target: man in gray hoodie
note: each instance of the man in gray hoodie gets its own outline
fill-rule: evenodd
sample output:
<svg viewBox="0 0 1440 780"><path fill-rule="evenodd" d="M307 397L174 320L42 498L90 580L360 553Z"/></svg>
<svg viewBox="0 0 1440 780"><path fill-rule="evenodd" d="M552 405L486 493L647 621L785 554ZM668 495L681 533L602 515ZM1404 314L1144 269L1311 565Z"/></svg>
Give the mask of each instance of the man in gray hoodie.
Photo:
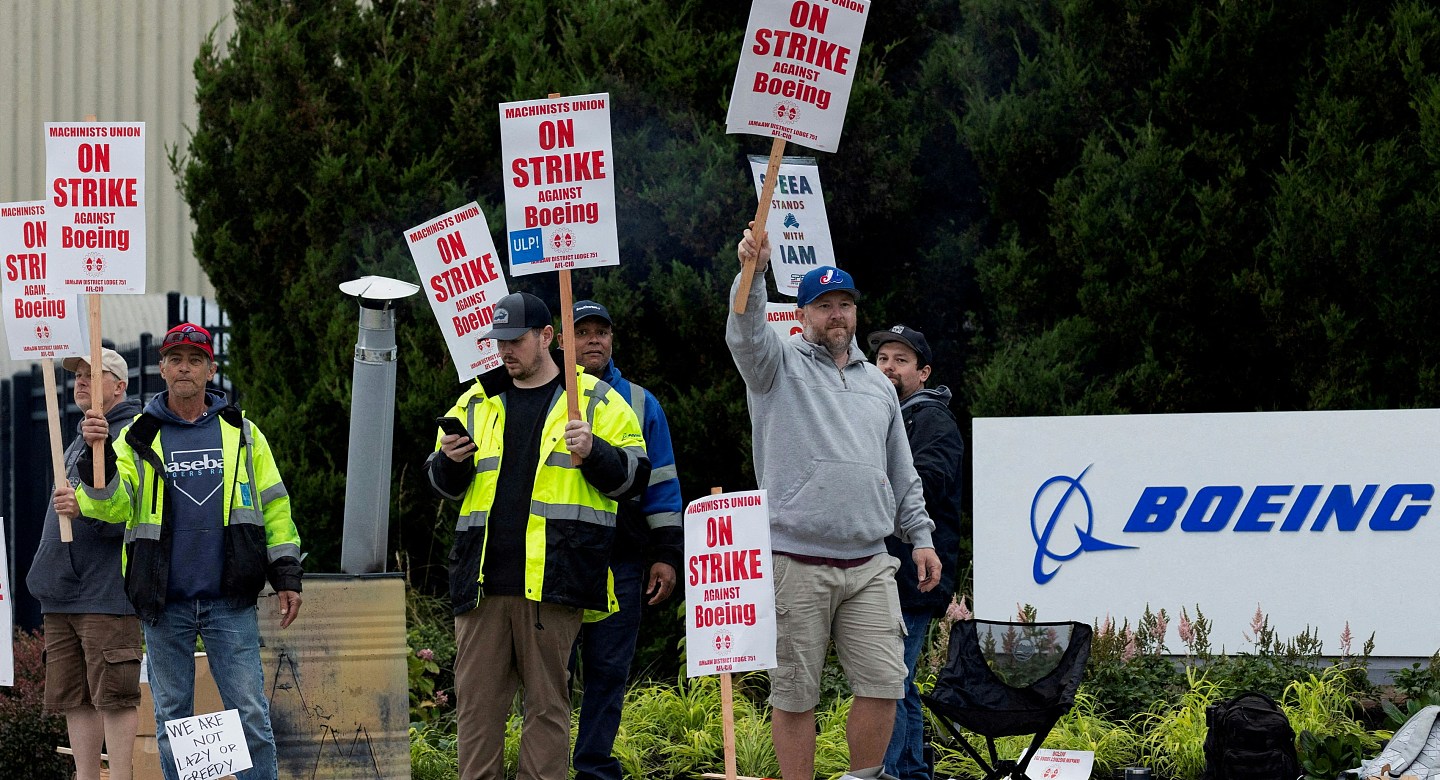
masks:
<svg viewBox="0 0 1440 780"><path fill-rule="evenodd" d="M77 463L87 444L77 435L63 454L69 484L56 487L55 503L47 508L39 547L26 579L28 590L40 601L44 620L46 675L44 695L46 714L64 714L78 780L99 780L103 743L108 743L111 779L130 780L133 743L137 728L142 637L141 626L127 598L121 572L121 549L125 528L94 522L80 522L71 487L80 481ZM99 391L112 436L117 436L142 409L138 402L126 397L128 365L115 350L102 349L102 370L94 375L86 358L67 357L61 365L75 374L73 398L82 410L91 408L93 393ZM61 543L57 504L74 520L72 542Z"/></svg>
<svg viewBox="0 0 1440 780"><path fill-rule="evenodd" d="M758 243L748 230L737 248L741 260L756 260L745 314L729 314L725 339L747 388L756 475L769 494L777 617L777 668L771 674L772 735L783 779L808 780L813 777L815 745L814 710L819 701L821 674L832 635L854 697L846 728L852 776L878 776L894 722L896 700L904 697L903 629L895 579L899 562L887 553L885 538L896 532L912 545L919 590L928 591L940 581L941 566L930 537L935 525L927 514L893 386L854 344L858 292L849 274L831 266L814 269L801 280L797 301L803 332L784 339L766 324L764 271L771 253L768 239ZM741 280L738 275L731 293L732 304Z"/></svg>

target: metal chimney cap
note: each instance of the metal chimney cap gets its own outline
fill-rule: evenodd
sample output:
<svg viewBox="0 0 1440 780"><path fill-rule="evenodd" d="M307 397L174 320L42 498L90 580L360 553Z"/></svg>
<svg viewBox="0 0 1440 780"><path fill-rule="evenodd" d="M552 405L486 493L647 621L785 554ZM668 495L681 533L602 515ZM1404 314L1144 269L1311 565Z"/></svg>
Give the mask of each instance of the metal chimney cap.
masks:
<svg viewBox="0 0 1440 780"><path fill-rule="evenodd" d="M380 276L371 275L339 284L340 290L348 295L360 298L362 302L369 301L385 302L404 298L414 294L421 289L418 285L400 280Z"/></svg>

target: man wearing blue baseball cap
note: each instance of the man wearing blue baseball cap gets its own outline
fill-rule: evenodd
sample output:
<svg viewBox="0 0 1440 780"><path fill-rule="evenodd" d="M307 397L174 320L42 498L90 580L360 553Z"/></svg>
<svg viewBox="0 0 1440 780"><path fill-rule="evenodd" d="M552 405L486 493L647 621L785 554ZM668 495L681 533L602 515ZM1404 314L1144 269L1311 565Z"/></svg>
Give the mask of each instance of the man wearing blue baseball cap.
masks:
<svg viewBox="0 0 1440 780"><path fill-rule="evenodd" d="M783 779L809 780L814 774L815 706L819 703L821 674L832 635L854 697L847 726L851 776L878 778L907 675L895 574L900 563L887 553L886 538L896 532L913 547L918 590L929 591L940 581L941 566L931 539L934 523L926 512L920 479L914 467L895 391L890 382L855 345L857 289L850 274L829 265L809 271L800 282L797 300L803 332L784 339L766 324L764 270L771 254L768 240L757 241L748 229L736 249L742 262L754 259L754 275L744 314L729 313L725 339L745 383L752 422L753 458L760 487L769 491L778 636L777 669L771 672L772 735ZM742 280L738 275L731 291L732 305Z"/></svg>

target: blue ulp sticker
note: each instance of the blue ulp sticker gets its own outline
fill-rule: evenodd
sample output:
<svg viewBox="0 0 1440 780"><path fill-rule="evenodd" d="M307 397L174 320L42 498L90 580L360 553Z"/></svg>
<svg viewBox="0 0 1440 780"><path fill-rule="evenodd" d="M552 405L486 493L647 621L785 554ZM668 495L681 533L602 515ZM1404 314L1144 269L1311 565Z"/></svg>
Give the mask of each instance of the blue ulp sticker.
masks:
<svg viewBox="0 0 1440 780"><path fill-rule="evenodd" d="M544 259L542 235L539 228L510 232L510 258L512 265L540 261Z"/></svg>

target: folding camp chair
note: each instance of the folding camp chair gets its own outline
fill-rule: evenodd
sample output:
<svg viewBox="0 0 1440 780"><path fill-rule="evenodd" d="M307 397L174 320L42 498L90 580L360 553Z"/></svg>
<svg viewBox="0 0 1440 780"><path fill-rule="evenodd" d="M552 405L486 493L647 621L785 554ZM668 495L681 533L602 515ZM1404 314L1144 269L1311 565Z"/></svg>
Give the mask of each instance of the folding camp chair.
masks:
<svg viewBox="0 0 1440 780"><path fill-rule="evenodd" d="M1021 623L963 620L955 623L951 631L947 662L930 694L920 697L955 743L978 763L986 780L1034 780L1025 772L1031 757L1041 746L1055 724L1071 708L1089 656L1092 631L1088 625L1079 622ZM1019 761L997 757L995 738L1034 734L1030 747ZM989 762L960 733L961 727L984 736L989 750Z"/></svg>

